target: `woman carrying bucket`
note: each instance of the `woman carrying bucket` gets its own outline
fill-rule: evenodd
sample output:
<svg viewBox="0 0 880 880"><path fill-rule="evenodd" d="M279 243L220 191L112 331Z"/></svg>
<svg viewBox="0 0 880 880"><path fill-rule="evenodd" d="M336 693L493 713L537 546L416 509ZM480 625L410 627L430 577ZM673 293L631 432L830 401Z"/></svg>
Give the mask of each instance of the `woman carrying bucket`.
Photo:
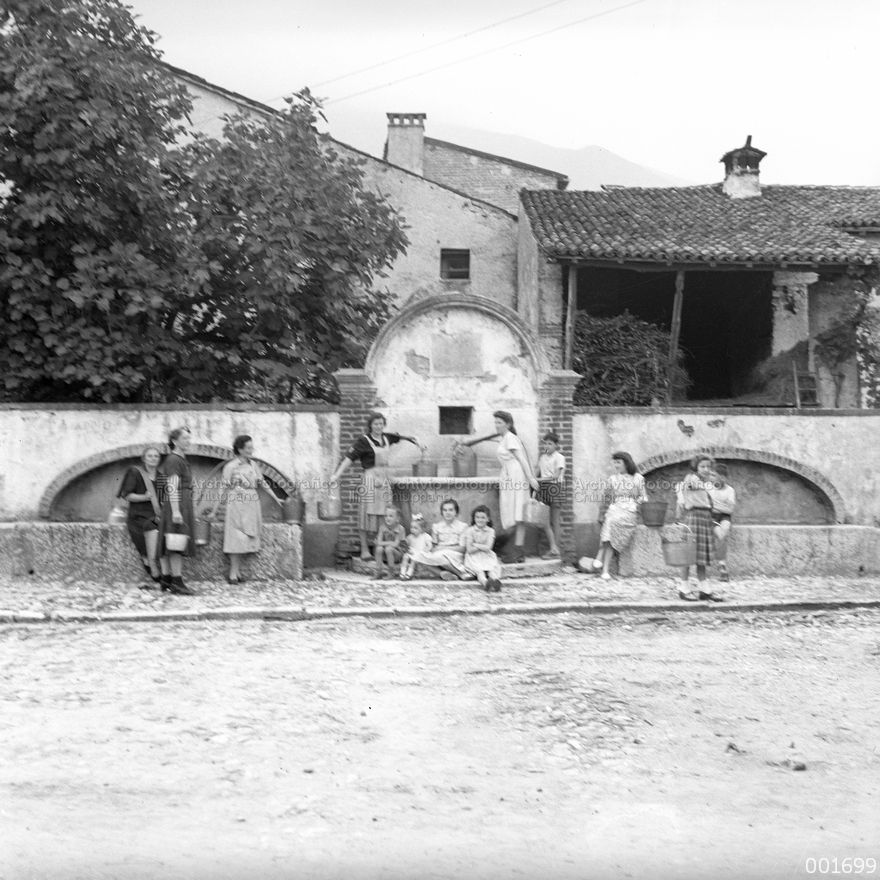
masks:
<svg viewBox="0 0 880 880"><path fill-rule="evenodd" d="M706 567L713 563L714 555L714 541L711 498L709 493L714 477L714 461L709 455L697 455L690 461L690 470L680 485L678 493L678 519L684 514L684 524L691 530L696 542L696 572L698 581L701 586L706 580ZM683 589L679 590L679 597L686 601L723 601L711 592L689 589L689 578L690 566L682 566Z"/></svg>

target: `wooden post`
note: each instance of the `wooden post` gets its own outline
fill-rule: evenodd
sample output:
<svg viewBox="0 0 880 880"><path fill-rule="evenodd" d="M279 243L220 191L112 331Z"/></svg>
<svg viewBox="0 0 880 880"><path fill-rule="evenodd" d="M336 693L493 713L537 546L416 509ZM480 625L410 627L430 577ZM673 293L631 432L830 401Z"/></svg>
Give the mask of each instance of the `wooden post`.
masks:
<svg viewBox="0 0 880 880"><path fill-rule="evenodd" d="M668 367L670 382L667 392L667 404L672 402L672 372L677 359L681 325L684 284L684 271L680 270L676 274L674 299Z"/></svg>
<svg viewBox="0 0 880 880"><path fill-rule="evenodd" d="M563 368L571 371L573 362L574 328L576 312L577 290L577 268L575 263L568 263L568 270L567 297L565 327Z"/></svg>

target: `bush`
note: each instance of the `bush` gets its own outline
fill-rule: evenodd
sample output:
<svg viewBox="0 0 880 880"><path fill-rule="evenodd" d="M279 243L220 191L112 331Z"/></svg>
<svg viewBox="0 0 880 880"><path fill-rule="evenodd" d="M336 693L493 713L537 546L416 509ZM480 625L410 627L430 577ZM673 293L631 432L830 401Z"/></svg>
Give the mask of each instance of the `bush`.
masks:
<svg viewBox="0 0 880 880"><path fill-rule="evenodd" d="M640 320L627 312L615 317L599 318L582 311L576 314L573 356L573 369L583 377L575 392L574 401L575 405L618 406L645 406L665 401L671 383L675 395L682 396L689 382L686 372L681 365L681 350L671 376L668 366L670 333L657 325Z"/></svg>

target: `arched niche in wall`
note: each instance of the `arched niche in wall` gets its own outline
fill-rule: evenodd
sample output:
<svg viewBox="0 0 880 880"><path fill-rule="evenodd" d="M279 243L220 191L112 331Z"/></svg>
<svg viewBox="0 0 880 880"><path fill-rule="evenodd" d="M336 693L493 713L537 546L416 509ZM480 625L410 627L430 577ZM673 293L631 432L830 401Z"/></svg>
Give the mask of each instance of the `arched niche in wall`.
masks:
<svg viewBox="0 0 880 880"><path fill-rule="evenodd" d="M143 443L99 452L82 460L59 474L46 489L40 500L39 513L41 518L55 521L102 522L106 520L115 500L125 472L129 466L142 464L140 457L144 449L152 445L160 449L163 455L167 453L167 445ZM192 444L187 454L194 476L194 482L199 491L219 491L220 473L216 468L232 457L232 449L202 444ZM259 459L255 459L278 495L283 498L290 494L293 482L273 466ZM280 521L279 507L261 489L261 499L264 518L268 521ZM222 502L219 509L222 517Z"/></svg>
<svg viewBox="0 0 880 880"><path fill-rule="evenodd" d="M675 507L675 487L689 470L689 463L694 454L707 453L717 461L728 466L729 481L736 491L737 503L734 522L744 524L791 525L822 525L846 522L845 501L832 483L815 469L794 460L768 452L732 447L715 448L668 453L652 457L638 464L638 469L645 476L651 500L666 500L671 512Z"/></svg>
<svg viewBox="0 0 880 880"><path fill-rule="evenodd" d="M516 312L486 297L450 294L412 302L393 317L378 335L369 353L364 369L389 417L389 429L415 434L441 457L448 454L449 439L443 435L462 436L486 433L493 428L491 413L499 408L512 413L519 433L536 450L539 390L551 370L546 356ZM479 448L480 456L494 456L493 449Z"/></svg>

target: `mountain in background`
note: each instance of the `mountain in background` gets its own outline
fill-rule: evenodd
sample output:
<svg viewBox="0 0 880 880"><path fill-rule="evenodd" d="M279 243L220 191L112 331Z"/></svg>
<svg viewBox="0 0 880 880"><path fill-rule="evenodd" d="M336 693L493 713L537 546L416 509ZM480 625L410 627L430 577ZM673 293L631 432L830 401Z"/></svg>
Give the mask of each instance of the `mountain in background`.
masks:
<svg viewBox="0 0 880 880"><path fill-rule="evenodd" d="M694 182L631 162L600 146L590 146L579 149L571 149L555 147L521 136L502 134L440 123L431 126L429 121L425 136L567 174L570 179L569 190L597 190L603 185L651 187L686 186Z"/></svg>

